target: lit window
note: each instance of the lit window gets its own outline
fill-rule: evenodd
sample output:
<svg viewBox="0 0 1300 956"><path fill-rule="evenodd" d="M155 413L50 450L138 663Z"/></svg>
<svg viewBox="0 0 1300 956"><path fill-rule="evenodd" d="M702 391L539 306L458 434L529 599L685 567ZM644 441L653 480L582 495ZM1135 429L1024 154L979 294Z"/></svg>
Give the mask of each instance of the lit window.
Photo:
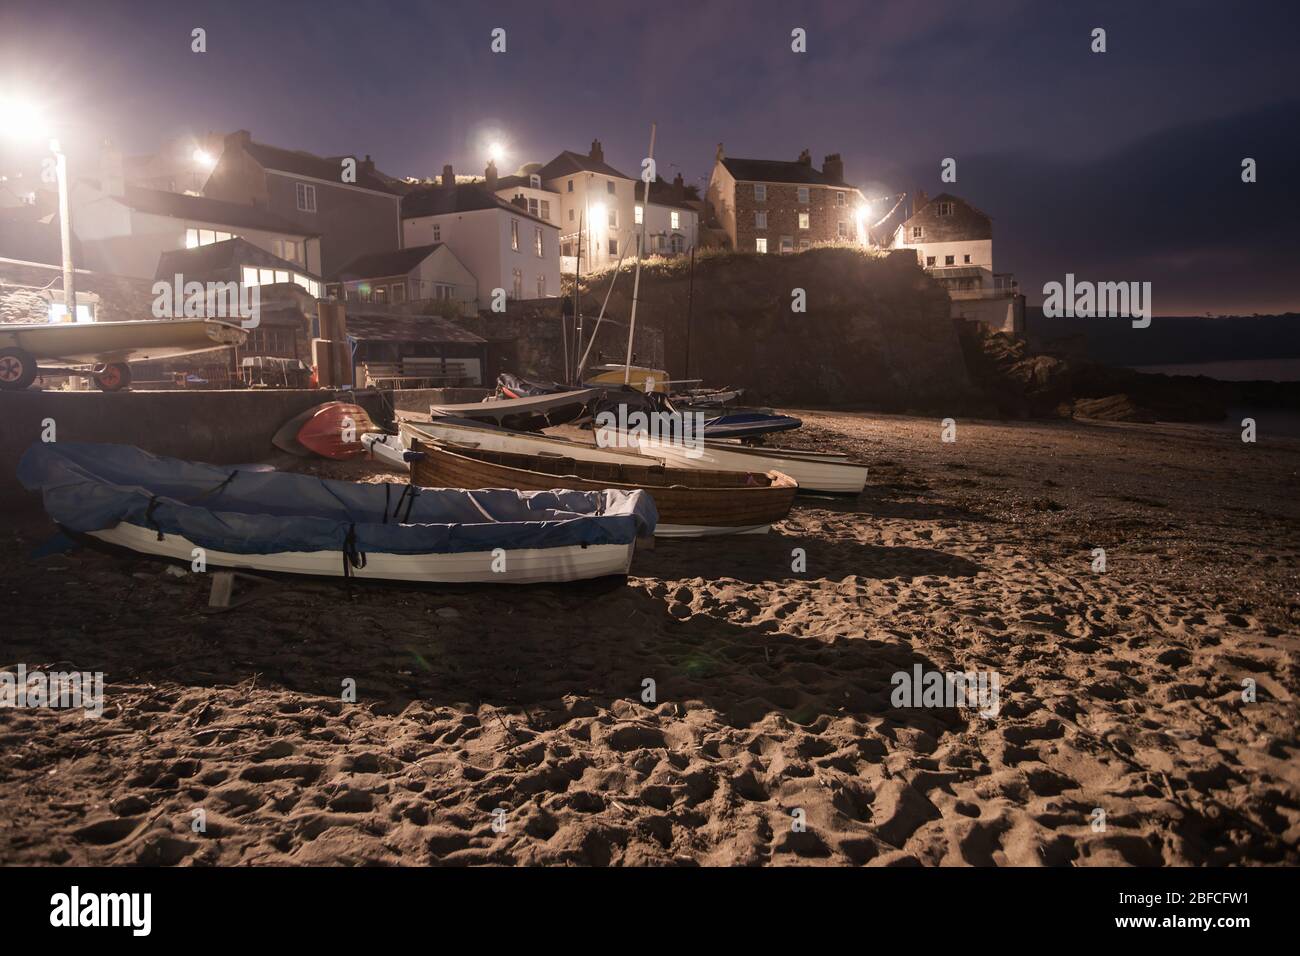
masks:
<svg viewBox="0 0 1300 956"><path fill-rule="evenodd" d="M951 202L940 202L938 205L938 215L943 216L949 216L954 214L954 204Z"/></svg>
<svg viewBox="0 0 1300 956"><path fill-rule="evenodd" d="M643 207L637 204L634 208L634 223L640 226L643 222Z"/></svg>
<svg viewBox="0 0 1300 956"><path fill-rule="evenodd" d="M200 243L198 230L193 228L186 229L186 248L191 249L198 247Z"/></svg>
<svg viewBox="0 0 1300 956"><path fill-rule="evenodd" d="M756 239L756 251L759 253L767 253L767 239L764 237L760 237Z"/></svg>
<svg viewBox="0 0 1300 956"><path fill-rule="evenodd" d="M803 186L797 187L797 201L801 204L808 204L810 201L810 192L809 187Z"/></svg>
<svg viewBox="0 0 1300 956"><path fill-rule="evenodd" d="M544 253L543 230L539 227L535 227L535 250L537 257L542 258Z"/></svg>
<svg viewBox="0 0 1300 956"><path fill-rule="evenodd" d="M754 200L757 202L765 202L767 197L767 191L766 184L756 183L753 188L754 190Z"/></svg>
<svg viewBox="0 0 1300 956"><path fill-rule="evenodd" d="M290 283L290 272L283 270L275 270L275 283Z"/></svg>
<svg viewBox="0 0 1300 956"><path fill-rule="evenodd" d="M296 204L299 211L314 213L317 211L315 186L303 183L296 183Z"/></svg>
<svg viewBox="0 0 1300 956"><path fill-rule="evenodd" d="M199 245L202 246L212 244L216 241L215 234L213 230L199 229Z"/></svg>
<svg viewBox="0 0 1300 956"><path fill-rule="evenodd" d="M810 229L810 214L806 212L800 212L798 216L799 229ZM843 229L844 223L840 223L841 230Z"/></svg>
<svg viewBox="0 0 1300 956"><path fill-rule="evenodd" d="M511 247L513 251L519 251L519 241L518 228L519 224L518 220L512 218L510 221L511 239Z"/></svg>
<svg viewBox="0 0 1300 956"><path fill-rule="evenodd" d="M760 229L767 229L767 211L755 211L755 228Z"/></svg>
<svg viewBox="0 0 1300 956"><path fill-rule="evenodd" d="M251 267L245 265L242 269L242 282L245 287L253 287L259 285L258 274L258 269Z"/></svg>
<svg viewBox="0 0 1300 956"><path fill-rule="evenodd" d="M672 211L670 214L670 228L675 230L680 228L680 214L676 211Z"/></svg>
<svg viewBox="0 0 1300 956"><path fill-rule="evenodd" d="M259 274L259 285L269 285L275 283L275 277L274 270L268 269L260 269Z"/></svg>
<svg viewBox="0 0 1300 956"><path fill-rule="evenodd" d="M541 189L541 182L539 174L530 174L529 182L531 188L537 189Z"/></svg>

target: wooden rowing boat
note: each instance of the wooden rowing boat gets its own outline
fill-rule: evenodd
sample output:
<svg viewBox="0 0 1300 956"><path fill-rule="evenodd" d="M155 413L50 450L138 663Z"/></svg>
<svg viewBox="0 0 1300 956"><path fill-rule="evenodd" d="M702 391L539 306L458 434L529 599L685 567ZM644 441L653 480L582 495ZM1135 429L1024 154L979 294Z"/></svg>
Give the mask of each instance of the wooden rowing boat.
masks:
<svg viewBox="0 0 1300 956"><path fill-rule="evenodd" d="M759 473L677 469L656 464L617 463L486 450L437 441L425 442L415 439L412 448L426 453L424 459L412 463L412 482L418 486L445 488L512 488L522 490L548 490L559 488L582 490L644 490L652 496L659 513L656 536L697 537L711 535L766 532L772 523L787 516L798 488L796 481L782 472Z"/></svg>
<svg viewBox="0 0 1300 956"><path fill-rule="evenodd" d="M796 479L801 493L814 492L853 495L861 493L865 485L868 470L865 464L852 461L841 455L768 447L753 447L719 441L705 441L700 445L691 445L645 436L638 436L636 446L642 454L674 467L692 469L737 470L778 470Z"/></svg>

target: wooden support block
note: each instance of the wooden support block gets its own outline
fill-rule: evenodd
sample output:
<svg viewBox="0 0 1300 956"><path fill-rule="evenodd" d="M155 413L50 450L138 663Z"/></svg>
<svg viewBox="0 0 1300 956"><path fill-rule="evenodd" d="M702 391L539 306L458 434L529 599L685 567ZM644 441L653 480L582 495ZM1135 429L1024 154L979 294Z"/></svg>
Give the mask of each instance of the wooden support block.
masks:
<svg viewBox="0 0 1300 956"><path fill-rule="evenodd" d="M229 607L234 585L234 572L228 571L214 571L208 606L212 607Z"/></svg>

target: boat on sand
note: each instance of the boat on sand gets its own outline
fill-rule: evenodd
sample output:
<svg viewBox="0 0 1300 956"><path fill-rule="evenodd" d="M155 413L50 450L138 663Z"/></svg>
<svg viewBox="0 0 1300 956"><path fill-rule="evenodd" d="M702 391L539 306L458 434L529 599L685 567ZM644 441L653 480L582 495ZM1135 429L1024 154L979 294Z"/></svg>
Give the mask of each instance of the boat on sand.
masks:
<svg viewBox="0 0 1300 956"><path fill-rule="evenodd" d="M722 441L706 440L702 443L688 444L642 435L635 438L635 446L641 454L679 468L693 469L697 468L742 471L781 471L798 481L800 493L811 492L856 495L864 490L868 469L866 464L853 461L842 455L762 446L755 447Z"/></svg>
<svg viewBox="0 0 1300 956"><path fill-rule="evenodd" d="M65 530L135 552L192 564L198 547L208 569L214 568L427 583L523 583L565 581L627 574L637 540L652 535L657 516L651 496L635 490L518 491L505 489L480 491L338 481L276 471L251 471L158 457L132 446L59 441L33 444L20 460L17 476L27 489L42 492L46 513Z"/></svg>

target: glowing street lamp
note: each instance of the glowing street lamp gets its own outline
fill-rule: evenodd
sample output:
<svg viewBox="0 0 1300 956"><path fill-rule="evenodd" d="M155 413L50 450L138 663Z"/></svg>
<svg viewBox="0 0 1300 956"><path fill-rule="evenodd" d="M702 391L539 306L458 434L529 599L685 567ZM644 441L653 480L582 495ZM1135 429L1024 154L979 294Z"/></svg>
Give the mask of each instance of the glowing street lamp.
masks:
<svg viewBox="0 0 1300 956"><path fill-rule="evenodd" d="M65 302L70 321L77 322L77 303L75 287L75 271L72 258L70 216L68 190L67 160L58 140L51 137L48 141L48 148L54 156L58 191L64 292ZM36 103L10 95L0 95L0 135L19 141L37 141L49 135L49 125Z"/></svg>
<svg viewBox="0 0 1300 956"><path fill-rule="evenodd" d="M216 158L206 150L199 148L195 148L191 157L194 163L201 168L209 170L213 169L216 164Z"/></svg>
<svg viewBox="0 0 1300 956"><path fill-rule="evenodd" d="M504 162L506 154L504 147L499 141L494 141L488 145L488 158L495 164L499 165Z"/></svg>

